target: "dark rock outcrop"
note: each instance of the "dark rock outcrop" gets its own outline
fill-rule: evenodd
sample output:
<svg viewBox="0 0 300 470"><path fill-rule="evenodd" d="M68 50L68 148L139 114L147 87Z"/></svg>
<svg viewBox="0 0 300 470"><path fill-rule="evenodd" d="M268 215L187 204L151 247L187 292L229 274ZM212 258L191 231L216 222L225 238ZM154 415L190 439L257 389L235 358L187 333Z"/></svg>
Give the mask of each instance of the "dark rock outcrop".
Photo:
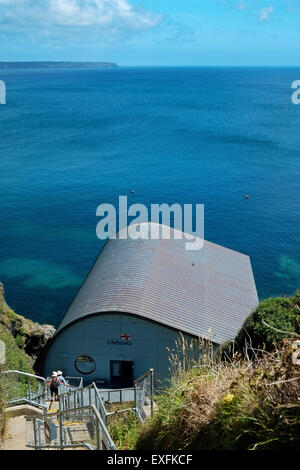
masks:
<svg viewBox="0 0 300 470"><path fill-rule="evenodd" d="M50 338L54 335L55 331L54 326L45 324L46 325L41 325L23 317L23 316L16 314L7 304L4 297L4 291L3 284L0 282L0 326L10 333L14 337L19 348L23 349L28 355L32 357L35 362L36 360Z"/></svg>

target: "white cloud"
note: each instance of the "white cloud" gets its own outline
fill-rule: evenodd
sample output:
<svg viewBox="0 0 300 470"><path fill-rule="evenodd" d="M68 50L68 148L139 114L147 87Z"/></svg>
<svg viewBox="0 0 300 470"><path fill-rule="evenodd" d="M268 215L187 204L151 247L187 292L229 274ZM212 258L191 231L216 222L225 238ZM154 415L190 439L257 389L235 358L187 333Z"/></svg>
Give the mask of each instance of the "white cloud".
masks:
<svg viewBox="0 0 300 470"><path fill-rule="evenodd" d="M262 23L268 20L275 10L274 5L265 6L263 0L228 0L228 5L240 11L248 14L250 18L254 18Z"/></svg>
<svg viewBox="0 0 300 470"><path fill-rule="evenodd" d="M274 7L272 4L271 6L265 7L260 9L259 12L259 21L262 22L263 22L269 19L270 15L274 12Z"/></svg>
<svg viewBox="0 0 300 470"><path fill-rule="evenodd" d="M31 28L32 32L35 28L56 27L74 27L83 30L90 27L108 31L111 30L116 36L116 32L121 31L133 32L144 30L153 27L161 21L162 16L151 12L141 7L135 7L126 0L0 0L0 22L5 25L6 30L9 24L14 28L22 29Z"/></svg>
<svg viewBox="0 0 300 470"><path fill-rule="evenodd" d="M246 10L248 9L248 5L244 2L246 1L240 1L236 4L236 8L239 10L244 11L242 10Z"/></svg>

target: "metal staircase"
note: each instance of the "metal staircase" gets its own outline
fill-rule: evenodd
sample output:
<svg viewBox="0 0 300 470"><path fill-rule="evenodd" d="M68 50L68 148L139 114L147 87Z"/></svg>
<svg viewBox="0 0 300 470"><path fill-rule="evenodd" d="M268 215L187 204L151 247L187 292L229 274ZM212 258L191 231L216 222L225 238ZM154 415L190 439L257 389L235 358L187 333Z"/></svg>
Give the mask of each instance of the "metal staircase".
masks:
<svg viewBox="0 0 300 470"><path fill-rule="evenodd" d="M78 386L64 385L59 386L59 401L50 403L50 395L45 378L17 371L6 371L2 373L20 380L23 384L27 383L27 393L22 397L13 397L7 403L8 407L26 403L42 410L42 414L26 416L26 435L27 447L37 449L57 449L80 448L90 450L117 450L107 428L108 420L118 413L127 413L133 410L142 423L149 416L153 414L153 368L135 381L133 388L115 389L98 389L94 382L84 388L82 378L78 377L67 378ZM116 410L112 410L114 404L123 404L124 408Z"/></svg>

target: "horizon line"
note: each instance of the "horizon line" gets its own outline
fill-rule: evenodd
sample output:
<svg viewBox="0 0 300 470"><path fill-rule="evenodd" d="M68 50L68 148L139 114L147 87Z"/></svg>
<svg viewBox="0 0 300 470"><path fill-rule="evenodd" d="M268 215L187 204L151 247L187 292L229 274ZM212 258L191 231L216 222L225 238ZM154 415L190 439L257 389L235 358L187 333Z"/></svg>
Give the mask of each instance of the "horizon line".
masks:
<svg viewBox="0 0 300 470"><path fill-rule="evenodd" d="M213 67L249 67L258 68L267 67L271 68L278 67L295 67L293 68L300 67L300 64L290 64L286 65L282 64L268 64L264 65L260 64L184 64L170 64L166 65L158 64L123 64L121 65L115 62L108 60L48 60L42 59L44 60L0 60L0 64L6 63L11 64L17 63L15 64L34 63L32 64L41 63L74 63L83 64L87 63L90 64L109 63L114 64L121 68L122 67L186 67L206 67L204 68Z"/></svg>

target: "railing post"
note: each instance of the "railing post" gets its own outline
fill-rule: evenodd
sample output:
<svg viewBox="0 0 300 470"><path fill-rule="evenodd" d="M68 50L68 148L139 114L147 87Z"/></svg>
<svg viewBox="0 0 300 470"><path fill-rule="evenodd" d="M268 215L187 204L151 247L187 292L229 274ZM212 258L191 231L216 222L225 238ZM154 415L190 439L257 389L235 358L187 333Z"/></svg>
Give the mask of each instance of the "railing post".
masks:
<svg viewBox="0 0 300 470"><path fill-rule="evenodd" d="M64 439L63 438L63 428L62 417L62 413L59 413L59 424L60 440L61 450L63 450Z"/></svg>
<svg viewBox="0 0 300 470"><path fill-rule="evenodd" d="M98 450L102 450L102 439L101 426L97 418L97 448Z"/></svg>
<svg viewBox="0 0 300 470"><path fill-rule="evenodd" d="M44 381L43 383L42 381L42 396L43 396L42 400L42 404L46 405L44 404L46 404L46 400L47 388Z"/></svg>
<svg viewBox="0 0 300 470"><path fill-rule="evenodd" d="M32 396L31 392L31 388L30 379L28 376L27 380L28 388L28 399L31 400L31 396Z"/></svg>
<svg viewBox="0 0 300 470"><path fill-rule="evenodd" d="M85 406L84 405L83 389L81 387L80 391L81 389L81 407ZM84 412L82 409L81 418L83 422L84 420Z"/></svg>
<svg viewBox="0 0 300 470"><path fill-rule="evenodd" d="M38 428L38 440L39 448L42 444L42 432L41 434L42 421L40 420L35 421L37 422Z"/></svg>
<svg viewBox="0 0 300 470"><path fill-rule="evenodd" d="M153 415L153 398L154 392L154 370L152 369L150 369L150 393L151 411L151 418Z"/></svg>
<svg viewBox="0 0 300 470"><path fill-rule="evenodd" d="M34 439L34 444L36 451L37 449L37 435L36 422L36 418L33 418L33 423Z"/></svg>

